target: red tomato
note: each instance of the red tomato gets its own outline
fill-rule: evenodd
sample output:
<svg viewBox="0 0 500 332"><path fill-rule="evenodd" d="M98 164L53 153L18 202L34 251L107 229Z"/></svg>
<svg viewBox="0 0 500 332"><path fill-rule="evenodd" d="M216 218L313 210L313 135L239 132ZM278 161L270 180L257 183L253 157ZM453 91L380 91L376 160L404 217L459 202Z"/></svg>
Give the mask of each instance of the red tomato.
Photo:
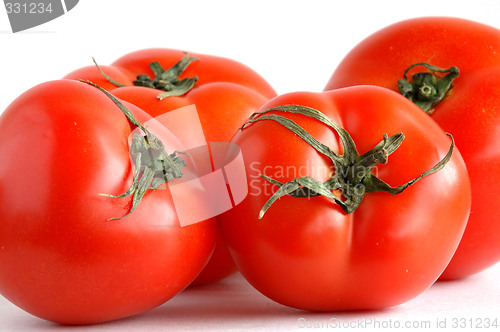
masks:
<svg viewBox="0 0 500 332"><path fill-rule="evenodd" d="M44 319L67 324L83 324L107 321L133 315L155 307L168 300L189 285L207 263L214 247L216 231L214 220L202 222L180 227L171 189L176 179L163 188L148 190L133 212L129 213L132 207L132 197L112 198L101 194L118 195L128 190L135 174L128 143L129 136L136 127L110 98L96 88L84 83L70 80L60 80L41 84L29 90L16 99L0 116L0 153L4 156L0 168L0 293L25 311ZM148 115L132 104L122 102L141 123ZM179 145L175 138L165 130L161 137L166 148ZM185 194L193 201L198 194L197 188L187 188ZM148 160L142 162L144 179ZM153 139L148 134L148 142L153 145ZM121 220L108 220L125 215ZM192 209L203 208L193 204ZM190 171L183 168L183 175Z"/></svg>
<svg viewBox="0 0 500 332"><path fill-rule="evenodd" d="M269 114L281 115L295 122L325 146L338 154L340 150L351 151L350 156L345 152L342 167L333 164L333 159L317 151L296 134L277 122L267 119L248 124L234 136L232 142L240 147L245 161L249 191L245 200L220 218L220 226L231 254L242 274L260 292L281 304L307 310L339 310L384 308L402 303L420 294L438 278L450 260L459 242L466 224L470 206L470 186L466 168L459 152L455 149L444 168L416 182L401 193L393 196L385 192L367 192L358 208L349 215L329 197L308 195L299 198L285 195L274 202L259 221L259 211L278 189L276 185L264 179L261 174L284 184L297 178L314 179L321 183L334 179L352 184L334 191L347 202L346 193L357 190L371 191L375 175L394 187L407 182L430 169L449 153L450 140L439 126L403 97L387 89L365 86L320 93L291 93L274 98L260 109L267 110L282 105L306 106L320 111L349 133L363 158L352 153L352 148L342 142L332 128L309 116L274 111ZM381 141L384 134L392 135L389 142L401 132L407 137L395 153L390 143L375 156L365 154ZM367 167L369 159L383 161L391 152L388 163ZM354 177L359 176L360 182L354 187ZM265 117L262 113L254 119Z"/></svg>
<svg viewBox="0 0 500 332"><path fill-rule="evenodd" d="M500 191L492 184L500 180L500 138L498 130L500 121L500 30L479 23L457 18L427 17L408 20L391 25L371 35L355 47L343 60L333 74L325 90L364 84L372 84L398 91L397 81L403 78L403 74L407 68L416 63L424 62L442 68L456 66L459 70L459 75L452 83L452 87L443 100L434 106L431 116L444 130L452 134L466 163L471 181L473 198L471 212L466 231L454 257L440 279L456 279L465 277L483 270L500 261L500 211L495 208ZM413 74L420 72L430 73L427 69L421 66L416 66L410 70L407 77L410 81Z"/></svg>
<svg viewBox="0 0 500 332"><path fill-rule="evenodd" d="M191 53L187 56L183 51L168 49L146 49L127 54L117 60L110 66L99 66L103 73L126 87L117 87L102 75L96 66L90 66L79 69L65 76L65 78L89 80L110 91L116 96L134 104L147 112L152 116L156 117L176 109L195 104L207 142L228 142L240 126L247 118L276 93L270 85L256 72L244 65L231 59L201 54ZM160 99L156 97L164 92L148 87L133 85L140 74L154 77L154 72L149 65L157 61L166 70L173 67L182 59L187 60L190 56L190 62L184 62L185 67L175 73L174 81L192 78L197 78L193 88L182 95L167 97ZM226 248L219 237L213 257L206 268L193 284L199 285L217 281L233 273L236 269ZM184 126L180 125L175 128L169 127L182 142L193 142L192 131Z"/></svg>
<svg viewBox="0 0 500 332"><path fill-rule="evenodd" d="M179 50L165 49L146 49L127 54L117 60L109 66L99 66L103 73L125 86L119 88L110 82L101 74L96 66L90 66L78 69L68 74L64 78L89 80L127 101L134 103L154 117L178 108L194 104L196 105L207 141L216 142L227 142L246 119L264 103L269 99L276 96L276 92L263 78L250 68L240 63L230 59L202 54L192 53L187 54ZM181 95L162 98L156 98L162 91L142 86L134 86L134 82L139 75L147 75L153 79L154 73L150 66L153 62L158 62L165 71L174 66L185 57L193 58L180 73L176 72L178 80L189 78L197 78L192 88Z"/></svg>

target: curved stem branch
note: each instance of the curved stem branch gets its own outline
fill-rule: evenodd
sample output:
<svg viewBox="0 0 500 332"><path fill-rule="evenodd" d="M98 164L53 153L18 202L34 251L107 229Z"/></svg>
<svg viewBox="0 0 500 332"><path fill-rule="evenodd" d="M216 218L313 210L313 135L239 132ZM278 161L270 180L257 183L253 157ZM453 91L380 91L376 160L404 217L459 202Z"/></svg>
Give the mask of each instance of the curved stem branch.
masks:
<svg viewBox="0 0 500 332"><path fill-rule="evenodd" d="M166 183L175 178L182 178L182 169L186 166L186 162L177 154L186 154L175 152L169 155L166 151L163 142L145 128L119 100L111 94L97 85L89 81L81 81L95 87L112 100L127 118L129 122L141 130L144 134L135 133L132 139L132 143L130 149L130 154L135 162L135 169L132 184L126 192L118 196L107 194L100 195L112 198L120 198L132 195L132 204L131 208L125 216L111 218L107 220L121 219L129 215L134 211L141 201L148 189L156 189L160 184Z"/></svg>
<svg viewBox="0 0 500 332"><path fill-rule="evenodd" d="M421 179L442 169L450 159L454 148L454 141L451 135L446 134L451 138L452 142L448 152L434 167L424 172L416 178L398 187L392 187L374 175L372 171L375 165L382 163L387 163L389 155L396 151L404 140L404 133L389 136L385 134L382 141L369 151L359 156L354 143L350 135L347 131L336 124L319 111L308 107L295 105L284 105L261 112L254 113L239 130L244 130L246 126L262 121L274 121L297 135L318 152L330 158L335 168L335 173L328 180L323 183L308 176L300 178L295 178L287 182L283 183L264 175L260 175L263 179L280 188L268 199L259 214L259 218L263 217L267 210L280 198L287 195L298 198L321 196L331 199L347 213L352 213L359 207L365 194L373 192L386 192L392 194L398 194ZM339 155L327 146L317 140L309 133L293 121L279 113L298 113L322 122L337 132L344 147L344 155ZM333 194L334 189L342 194L343 200Z"/></svg>
<svg viewBox="0 0 500 332"><path fill-rule="evenodd" d="M400 93L418 106L427 113L431 114L435 106L444 99L448 92L451 90L454 79L459 76L459 69L454 66L444 69L425 63L416 63L407 68L403 75L403 79L398 81L398 86ZM407 73L416 66L422 66L429 70L429 72L425 72L417 73L412 76L412 82L408 82ZM446 73L446 75L442 77L438 77L435 73Z"/></svg>

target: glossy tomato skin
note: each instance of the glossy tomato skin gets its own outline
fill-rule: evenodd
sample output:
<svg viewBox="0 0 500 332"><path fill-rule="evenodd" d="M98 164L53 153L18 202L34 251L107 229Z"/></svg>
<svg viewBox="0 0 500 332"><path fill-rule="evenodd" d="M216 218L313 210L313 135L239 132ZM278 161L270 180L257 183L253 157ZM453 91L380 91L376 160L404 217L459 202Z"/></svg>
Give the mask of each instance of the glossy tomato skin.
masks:
<svg viewBox="0 0 500 332"><path fill-rule="evenodd" d="M199 58L188 66L179 79L197 76L198 80L193 88L184 95L170 97L160 100L155 97L163 91L142 87L132 86L138 74L146 74L153 78L153 72L149 67L150 63L158 61L164 69L170 68L185 56L185 52L178 50L159 48L135 51L125 55L118 59L109 66L100 65L101 70L115 80L127 86L118 88L107 80L98 70L96 66L89 66L73 71L64 77L71 79L84 79L89 80L110 91L116 96L133 104L148 112L151 116L156 117L174 110L191 105L195 105L204 133L206 142L228 142L244 121L263 104L277 94L268 82L252 69L234 60L221 57L190 52L189 56ZM194 283L198 285L210 283L221 279L233 273L236 269L224 244L219 244L219 240L211 260L204 271ZM189 145L193 140L191 128L172 128L179 139Z"/></svg>
<svg viewBox="0 0 500 332"><path fill-rule="evenodd" d="M427 17L408 20L391 25L369 36L355 47L341 62L332 75L325 89L330 90L354 85L373 84L397 91L397 81L401 79L406 68L415 63L426 62L438 67L445 68L457 65L461 74L454 80L452 88L445 99L436 105L431 116L444 130L453 134L457 145L465 160L471 180L473 198L470 218L461 243L454 257L440 279L460 279L479 272L500 261L500 222L500 211L495 208L500 192L492 185L500 176L500 142L497 129L500 124L500 83L498 79L500 70L500 30L483 24L462 19L452 18ZM409 78L413 73L425 71L424 67L416 67L408 73Z"/></svg>
<svg viewBox="0 0 500 332"><path fill-rule="evenodd" d="M131 197L116 199L99 195L103 193L117 195L125 192L132 183L133 169L129 154L128 138L134 127L107 96L92 86L72 80L60 80L41 84L22 94L5 110L0 119L0 151L4 157L0 166L0 294L27 312L44 319L65 324L86 324L108 321L136 314L160 305L188 286L206 264L214 248L216 228L213 219L181 228L169 188L151 190L145 195L135 211L123 219L107 220L125 215L131 208ZM147 119L147 114L131 104L123 102L139 121ZM175 142L163 141L167 146Z"/></svg>
<svg viewBox="0 0 500 332"><path fill-rule="evenodd" d="M243 276L258 290L275 301L295 308L321 311L383 308L403 303L423 292L437 279L450 260L459 242L465 227L470 207L470 185L465 166L459 152L455 150L449 163L440 171L418 182L399 195L393 196L386 193L369 193L355 212L347 216L333 201L323 197L304 198L282 197L271 206L262 219L258 219L259 211L276 188L258 176L264 174L282 182L309 175L320 181L326 181L333 171L331 162L287 129L272 121L261 121L249 125L235 135L233 142L241 148L246 167L249 192L245 200L220 218L221 229L231 254ZM380 142L384 133L391 135L402 132L407 137L400 148L390 156L387 164L378 166L375 170L379 177L394 186L405 183L436 164L448 151L450 140L441 129L415 106L397 94L386 89L365 86L320 93L300 92L279 96L263 106L261 110L284 104L302 105L318 109L350 133L360 153L366 152ZM324 124L301 115L292 114L288 116L312 134L315 138L339 152L340 144L336 135ZM404 116L391 116L403 110Z"/></svg>

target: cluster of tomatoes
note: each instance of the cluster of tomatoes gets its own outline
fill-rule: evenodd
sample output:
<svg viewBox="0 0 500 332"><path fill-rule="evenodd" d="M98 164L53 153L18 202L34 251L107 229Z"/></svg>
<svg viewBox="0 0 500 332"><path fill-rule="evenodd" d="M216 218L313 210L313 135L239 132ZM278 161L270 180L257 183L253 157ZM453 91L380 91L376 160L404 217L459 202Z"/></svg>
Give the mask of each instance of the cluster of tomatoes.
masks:
<svg viewBox="0 0 500 332"><path fill-rule="evenodd" d="M93 65L73 71L63 79L43 83L23 93L0 116L0 294L27 312L44 319L67 324L86 324L108 321L137 314L160 305L188 287L216 282L238 270L256 289L280 304L307 310L375 309L398 305L422 293L438 279L460 279L485 269L500 260L500 210L496 208L500 177L500 30L479 23L453 18L419 18L396 23L362 40L339 64L323 92L294 92L277 96L270 84L250 68L230 59L166 49L147 49L125 55L109 66ZM223 213L185 224L179 215L179 200L195 215L209 215L205 187L199 181L199 159L193 149L189 121L177 123L182 129L154 125L154 119L174 110L194 104L207 142L232 142L242 151L245 198Z"/></svg>

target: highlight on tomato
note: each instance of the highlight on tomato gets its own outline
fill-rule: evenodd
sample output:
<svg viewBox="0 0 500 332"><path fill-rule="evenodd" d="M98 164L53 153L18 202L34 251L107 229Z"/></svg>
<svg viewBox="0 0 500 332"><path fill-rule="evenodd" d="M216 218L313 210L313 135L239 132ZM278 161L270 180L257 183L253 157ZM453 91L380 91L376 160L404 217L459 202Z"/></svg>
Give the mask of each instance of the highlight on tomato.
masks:
<svg viewBox="0 0 500 332"><path fill-rule="evenodd" d="M244 121L270 98L276 96L276 92L266 80L251 68L237 61L227 58L163 48L154 48L135 51L124 55L108 66L96 63L76 70L68 74L64 78L89 80L109 91L120 99L130 102L144 110L154 118L180 108L195 105L204 134L204 143L200 143L189 126L191 121L177 121L168 128L190 149L209 142L228 142ZM218 232L217 245L211 260L199 277L194 281L192 285L202 285L218 281L237 271L219 233Z"/></svg>
<svg viewBox="0 0 500 332"><path fill-rule="evenodd" d="M447 17L422 17L399 22L386 27L365 38L347 54L335 70L325 88L329 90L351 86L371 84L397 91L415 103L446 131L452 134L466 163L472 186L472 204L470 216L463 238L453 258L441 277L446 280L463 278L484 270L500 261L500 210L496 208L500 194L500 188L492 184L500 181L500 138L497 130L500 125L500 41L500 30L484 24L459 18Z"/></svg>
<svg viewBox="0 0 500 332"><path fill-rule="evenodd" d="M284 305L305 310L329 311L385 308L403 303L419 295L436 281L449 262L461 239L470 211L470 185L466 167L459 151L454 146L453 139L415 105L395 92L376 86L359 86L320 93L295 92L273 98L245 123L231 141L241 149L246 164L249 193L242 202L219 218L221 230L230 252L242 275L258 290L271 299Z"/></svg>
<svg viewBox="0 0 500 332"><path fill-rule="evenodd" d="M155 307L172 298L190 284L206 265L214 249L216 234L215 219L210 219L186 225L179 218L175 201L182 199L194 202L203 194L201 186L185 184L173 194L173 188L196 176L192 161L184 154L181 142L166 128L142 125L150 116L134 105L121 100L93 84L70 80L55 80L37 85L19 96L0 116L0 153L5 157L0 165L0 294L25 311L40 318L64 324L86 324L104 322L137 314ZM201 204L192 204L192 210L209 208Z"/></svg>

